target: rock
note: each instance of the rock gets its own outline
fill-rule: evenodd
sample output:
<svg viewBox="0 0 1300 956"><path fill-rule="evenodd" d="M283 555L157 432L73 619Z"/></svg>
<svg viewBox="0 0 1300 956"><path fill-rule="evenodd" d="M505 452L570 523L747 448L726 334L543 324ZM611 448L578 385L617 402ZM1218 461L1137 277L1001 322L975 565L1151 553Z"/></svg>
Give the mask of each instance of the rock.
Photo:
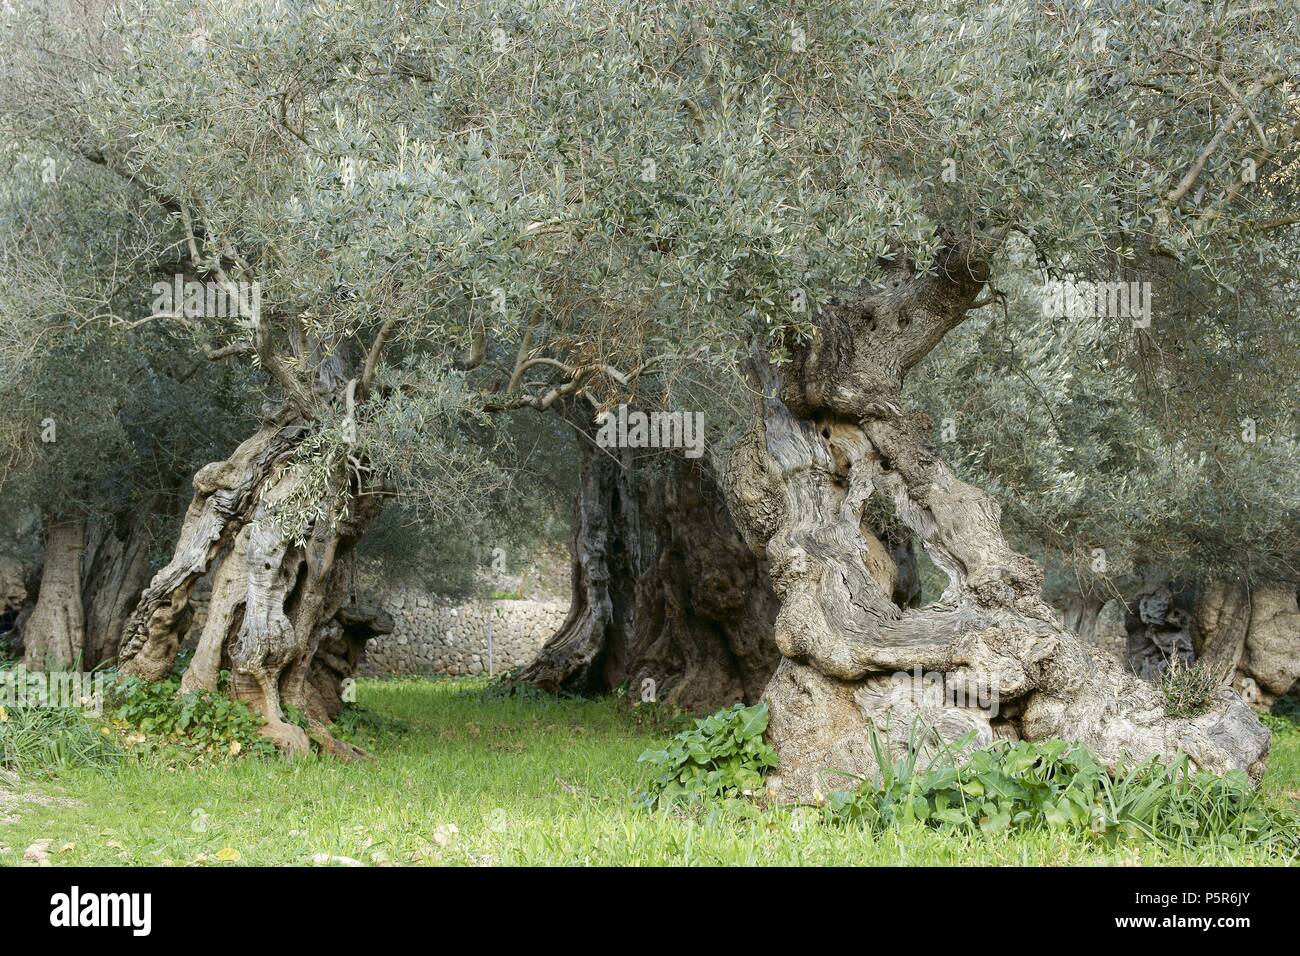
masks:
<svg viewBox="0 0 1300 956"><path fill-rule="evenodd" d="M48 849L52 841L48 839L42 839L33 843L24 851L23 858L24 863L29 865L50 866Z"/></svg>

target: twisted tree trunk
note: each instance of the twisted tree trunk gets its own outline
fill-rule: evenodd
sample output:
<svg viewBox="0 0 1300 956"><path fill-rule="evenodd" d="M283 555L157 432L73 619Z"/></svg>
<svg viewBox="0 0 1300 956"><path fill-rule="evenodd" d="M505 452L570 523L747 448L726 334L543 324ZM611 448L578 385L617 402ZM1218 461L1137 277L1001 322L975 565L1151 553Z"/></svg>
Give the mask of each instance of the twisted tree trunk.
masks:
<svg viewBox="0 0 1300 956"><path fill-rule="evenodd" d="M618 686L622 681L635 604L635 582L650 569L655 549L653 522L642 506L643 489L637 486L630 453L623 449L599 449L586 440L580 442L579 490L575 500L570 539L571 599L567 617L531 663L513 678L554 694L597 695Z"/></svg>
<svg viewBox="0 0 1300 956"><path fill-rule="evenodd" d="M392 633L394 622L389 614L376 606L356 603L346 603L319 628L319 644L311 663L307 701L309 717L325 725L337 717L343 706L347 682L355 677L357 666L366 643L377 635Z"/></svg>
<svg viewBox="0 0 1300 956"><path fill-rule="evenodd" d="M737 702L757 700L778 662L772 635L776 606L765 566L755 559L735 529L710 467L701 462L674 458L651 488L644 509L657 518L658 553L649 572L638 581L631 639L621 661L621 673L641 700L650 695L683 710L706 713Z"/></svg>
<svg viewBox="0 0 1300 956"><path fill-rule="evenodd" d="M124 674L157 681L171 672L187 621L191 592L202 575L212 574L213 585L207 617L193 658L182 679L182 690L216 690L219 671L227 662L232 671L234 696L249 701L267 720L263 733L284 749L298 752L310 746L307 733L286 718L285 706L290 704L312 720L314 735L330 749L343 749L323 728L329 708L320 698L312 677L312 663L323 642L333 643L335 618L343 609L348 587L347 558L380 509L380 496L359 494L354 478L341 469L319 495L319 515L331 515L346 496L352 500L343 517L335 522L323 517L314 520L304 542L289 541L277 520L277 508L303 488L304 476L289 464L309 425L288 409L240 445L228 459L205 466L194 477L195 496L187 511L172 560L153 577L131 617L118 661Z"/></svg>
<svg viewBox="0 0 1300 956"><path fill-rule="evenodd" d="M1065 603L1065 622L1087 643L1104 648L1126 665L1129 671L1149 681L1158 680L1174 659L1187 666L1194 662L1208 671L1222 686L1234 688L1247 703L1264 709L1294 688L1300 677L1300 613L1295 586L1282 582L1251 586L1243 581L1212 580L1197 588L1171 581L1144 584L1127 602L1117 598L1103 604L1099 599L1073 595Z"/></svg>
<svg viewBox="0 0 1300 956"><path fill-rule="evenodd" d="M1107 766L1185 751L1197 765L1216 772L1241 767L1257 777L1264 769L1270 735L1235 694L1223 690L1210 713L1193 719L1169 720L1158 692L1079 640L1041 598L1042 571L1008 547L999 527L1000 509L987 494L957 479L932 448L928 418L901 410L902 377L964 318L985 283L985 268L952 246L932 274L916 273L902 261L885 287L859 293L822 316L811 344L793 346L793 360L781 376L760 355L752 368L761 403L761 421L734 456L725 481L737 523L768 566L780 604L774 634L782 659L763 696L771 711L768 736L780 755L781 773L773 783L787 801L816 801L827 789L852 783L845 775L875 773L868 727L875 725L898 752L906 746L919 717L950 742L973 730L980 745L1002 737L1061 737L1085 743ZM887 495L898 518L915 533L950 583L938 603L905 611L865 568L870 548L862 533L862 507L872 495Z"/></svg>
<svg viewBox="0 0 1300 956"><path fill-rule="evenodd" d="M1207 584L1198 597L1192 633L1197 659L1203 661L1223 683L1233 685L1248 702L1259 706L1268 706L1295 687L1300 678L1300 610L1295 586L1278 583L1248 588L1245 583L1217 581Z"/></svg>
<svg viewBox="0 0 1300 956"><path fill-rule="evenodd" d="M75 667L88 671L115 658L128 618L148 580L148 545L143 526L147 511L113 520L77 518L52 522L47 530L46 553L38 601L23 626L26 666L32 669L65 670Z"/></svg>
<svg viewBox="0 0 1300 956"><path fill-rule="evenodd" d="M146 512L140 512L125 520L98 525L89 536L83 568L83 604L85 628L85 647L84 666L89 669L114 661L131 613L150 577L148 537L145 532Z"/></svg>

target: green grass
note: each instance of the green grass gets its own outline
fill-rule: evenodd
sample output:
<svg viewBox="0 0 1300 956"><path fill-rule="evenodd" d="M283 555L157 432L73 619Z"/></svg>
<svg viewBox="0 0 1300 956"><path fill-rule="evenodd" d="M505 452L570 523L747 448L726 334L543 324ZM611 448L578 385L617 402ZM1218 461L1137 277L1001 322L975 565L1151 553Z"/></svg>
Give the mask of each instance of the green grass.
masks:
<svg viewBox="0 0 1300 956"><path fill-rule="evenodd" d="M633 806L651 771L636 758L671 735L635 728L618 699L593 702L501 697L483 693L484 680L457 681L362 681L358 701L388 721L353 721L355 740L376 755L371 763L346 764L331 760L243 759L190 769L166 769L152 761L128 761L114 768L65 770L54 782L27 782L45 795L74 799L76 806L23 802L16 822L0 826L0 864L17 862L29 844L48 838L52 863L79 865L218 864L217 854L228 847L238 851L240 864L310 864L316 854L353 858L364 863L483 865L540 864L655 865L748 864L1067 865L1256 864L1284 862L1261 848L1234 850L1213 846L1169 854L1138 838L1109 848L1088 838L1046 831L1023 834L957 834L914 825L874 832L864 827L827 827L813 811L756 808L735 801L714 812L653 814ZM1279 734L1264 789L1272 801L1294 805L1300 794L1300 733Z"/></svg>

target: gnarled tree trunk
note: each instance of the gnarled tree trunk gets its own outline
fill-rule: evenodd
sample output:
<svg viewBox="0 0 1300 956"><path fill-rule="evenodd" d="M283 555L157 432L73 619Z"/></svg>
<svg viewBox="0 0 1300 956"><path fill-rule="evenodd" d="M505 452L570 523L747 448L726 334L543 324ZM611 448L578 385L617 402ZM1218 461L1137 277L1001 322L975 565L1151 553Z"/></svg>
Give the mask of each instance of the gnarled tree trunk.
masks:
<svg viewBox="0 0 1300 956"><path fill-rule="evenodd" d="M1300 609L1295 588L1288 584L1272 584L1249 588L1244 583L1217 581L1207 585L1198 597L1192 633L1197 658L1205 662L1225 684L1232 684L1252 705L1269 706L1280 696L1292 690L1300 678Z"/></svg>
<svg viewBox="0 0 1300 956"><path fill-rule="evenodd" d="M733 526L724 499L707 463L673 458L651 484L642 510L656 517L658 551L649 570L638 580L630 641L619 656L615 679L626 680L637 700L652 696L682 710L706 713L731 704L757 700L778 662L772 632L776 606L765 566L754 558Z"/></svg>
<svg viewBox="0 0 1300 956"><path fill-rule="evenodd" d="M149 579L149 546L144 527L145 516L142 512L124 521L98 523L89 531L83 569L83 614L85 625L85 645L84 666L89 669L114 661L131 613Z"/></svg>
<svg viewBox="0 0 1300 956"><path fill-rule="evenodd" d="M1131 672L1150 681L1157 680L1175 658L1185 665L1195 662L1210 672L1222 686L1234 688L1247 703L1263 709L1294 688L1300 676L1300 614L1295 587L1285 582L1251 586L1242 581L1213 580L1197 588L1168 581L1143 584L1127 601L1115 597L1103 605L1100 599L1074 595L1064 601L1066 623L1087 643L1102 647L1126 665Z"/></svg>
<svg viewBox="0 0 1300 956"><path fill-rule="evenodd" d="M634 701L657 699L687 710L702 712L758 697L777 662L771 631L775 607L765 569L739 538L708 463L663 454L656 460L639 462L628 449L603 449L584 442L571 542L572 600L567 619L530 664L512 678L554 693L601 694L626 684Z"/></svg>
<svg viewBox="0 0 1300 956"><path fill-rule="evenodd" d="M759 355L752 370L761 396L761 421L734 456L725 481L736 521L767 565L781 606L774 631L782 660L763 696L770 708L769 736L782 766L773 784L787 801L816 801L827 789L852 784L844 774L871 775L877 770L868 736L872 724L897 752L905 748L919 718L950 742L973 730L980 745L1000 736L1033 739L1060 737L1081 742L1109 767L1184 750L1198 766L1217 772L1239 767L1258 777L1264 768L1270 736L1236 694L1223 690L1211 712L1193 719L1168 719L1157 691L1080 641L1041 598L1042 571L1007 546L1000 529L1000 508L986 493L957 479L931 446L929 419L901 410L902 377L962 319L984 285L985 268L951 246L932 274L917 273L901 261L887 286L856 294L821 316L812 343L796 346L782 376ZM950 583L938 603L905 611L865 568L870 549L862 533L862 507L872 495L888 496L899 519L915 533Z"/></svg>
<svg viewBox="0 0 1300 956"><path fill-rule="evenodd" d="M570 543L571 577L571 603L565 620L529 665L513 678L554 694L596 695L617 686L631 632L635 600L635 582L650 569L656 548L652 517L641 507L644 491L637 487L630 452L620 449L602 449L585 440L580 443L579 490L575 500Z"/></svg>
<svg viewBox="0 0 1300 956"><path fill-rule="evenodd" d="M121 520L75 519L52 522L47 531L46 554L37 604L23 626L26 666L32 669L66 670L74 666L87 671L114 659L129 616L148 580L148 552L142 513Z"/></svg>
<svg viewBox="0 0 1300 956"><path fill-rule="evenodd" d="M634 701L659 700L686 711L704 714L737 702L753 703L759 700L779 660L773 632L778 605L764 561L757 559L738 531L708 460L663 456L641 464L625 449L601 449L585 444L582 453L580 489L575 508L571 546L572 603L566 621L527 668L513 677L553 693L601 694L626 684ZM918 605L921 587L910 534L876 535L865 523L862 532L869 549L867 569L903 607Z"/></svg>
<svg viewBox="0 0 1300 956"><path fill-rule="evenodd" d="M316 518L311 524L304 543L289 541L277 519L277 508L302 488L303 474L290 463L309 426L288 409L243 442L227 460L206 465L193 477L195 496L186 514L172 560L151 579L130 619L119 658L122 673L156 681L170 673L183 636L192 589L203 575L212 574L213 586L206 620L192 662L182 678L183 690L216 690L219 671L225 662L232 669L234 696L249 701L268 721L263 732L284 750L299 751L309 747L308 735L286 718L285 705L292 705L318 726L329 709L316 695L311 664L323 642L333 643L335 618L343 608L347 592L347 558L380 509L379 495L357 495L353 477L341 470L320 494L319 513L328 516L346 495L352 499L343 519ZM321 726L313 727L329 749L342 749Z"/></svg>
<svg viewBox="0 0 1300 956"><path fill-rule="evenodd" d="M348 603L341 606L333 616L320 626L318 648L312 660L307 697L308 716L325 725L337 717L343 706L347 682L354 679L358 663L367 642L376 636L393 632L394 622L390 615L375 605Z"/></svg>

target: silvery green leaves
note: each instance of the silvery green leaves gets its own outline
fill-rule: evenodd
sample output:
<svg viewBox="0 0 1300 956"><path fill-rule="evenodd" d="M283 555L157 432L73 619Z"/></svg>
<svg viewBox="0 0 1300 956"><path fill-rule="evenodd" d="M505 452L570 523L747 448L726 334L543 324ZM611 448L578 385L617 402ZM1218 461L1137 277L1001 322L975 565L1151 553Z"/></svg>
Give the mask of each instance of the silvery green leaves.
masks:
<svg viewBox="0 0 1300 956"><path fill-rule="evenodd" d="M637 801L649 809L662 808L703 800L751 795L762 790L764 772L776 766L776 754L762 738L768 722L767 705L737 705L696 721L694 729L678 733L663 750L647 750L638 759L653 766L657 774Z"/></svg>
<svg viewBox="0 0 1300 956"><path fill-rule="evenodd" d="M1300 498L1300 452L1292 439L1296 426L1293 383L1299 372L1300 329L1288 293L1290 261L1282 254L1249 270L1249 281L1236 291L1215 291L1193 271L1165 270L1153 284L1151 328L1134 329L1134 319L1093 307L1045 322L1042 279L1029 271L999 278L1008 307L983 309L947 338L909 383L910 394L932 414L935 441L965 480L998 490L1006 531L1049 567L1049 588L1090 589L1163 567L1166 573L1283 575L1297 546L1295 504Z"/></svg>
<svg viewBox="0 0 1300 956"><path fill-rule="evenodd" d="M1295 51L1278 13L1209 14L1200 6L1176 5L1157 14L1135 0L909 8L827 0L803 6L796 22L780 5L683 2L597 8L554 1L507 7L485 1L415 9L389 0L339 0L311 6L261 0L194 12L188 3L119 4L104 21L108 34L121 34L121 55L66 91L109 163L193 211L204 257L237 252L263 290L269 312L295 316L317 335L368 338L391 317L387 349L430 356L445 346L465 347L481 323L499 349L623 361L660 335L725 351L757 330L809 333L832 289L876 278L881 254L929 263L948 229L995 249L1010 228L1031 236L1042 257L1081 269L1130 242L1151 242L1227 277L1233 269L1218 240L1236 225L1238 199L1267 216L1275 196L1264 188L1283 156L1277 119L1285 84L1259 84ZM1167 201L1221 131L1185 196ZM155 26L148 32L127 29L139 15Z"/></svg>

